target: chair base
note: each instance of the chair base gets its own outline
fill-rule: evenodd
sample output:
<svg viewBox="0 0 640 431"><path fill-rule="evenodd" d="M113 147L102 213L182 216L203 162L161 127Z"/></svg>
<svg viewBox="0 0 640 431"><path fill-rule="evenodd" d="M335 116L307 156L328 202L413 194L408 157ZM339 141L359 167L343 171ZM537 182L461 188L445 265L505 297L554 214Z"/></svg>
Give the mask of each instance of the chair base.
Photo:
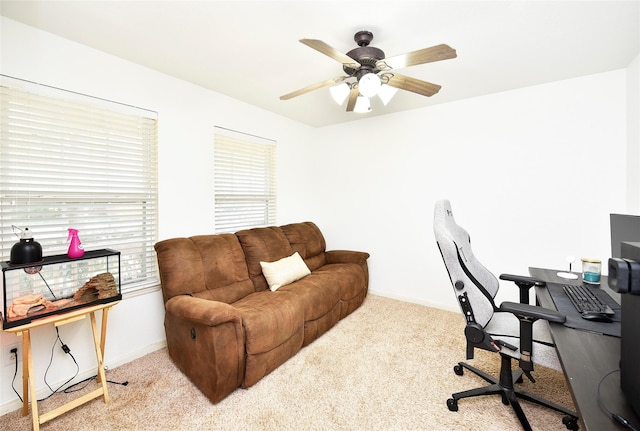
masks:
<svg viewBox="0 0 640 431"><path fill-rule="evenodd" d="M577 416L575 412L523 390L514 387L513 382L518 382L522 381L522 370L511 372L511 357L501 354L501 365L500 378L498 379L472 366L462 362L455 366L454 370L457 375L463 375L463 369L467 369L492 384L491 385L452 394L452 398L447 400L447 405L450 411L458 411L458 400L465 398L479 396L501 394L503 404L507 405L511 405L525 431L533 431L520 405L518 399L522 399L553 409L566 415L563 421L568 430L578 430Z"/></svg>

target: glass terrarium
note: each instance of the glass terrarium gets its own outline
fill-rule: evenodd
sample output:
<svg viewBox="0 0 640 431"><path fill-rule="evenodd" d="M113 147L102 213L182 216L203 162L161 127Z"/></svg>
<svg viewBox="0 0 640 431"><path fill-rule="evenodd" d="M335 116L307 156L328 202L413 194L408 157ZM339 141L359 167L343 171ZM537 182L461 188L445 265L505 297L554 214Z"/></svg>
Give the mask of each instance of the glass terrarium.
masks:
<svg viewBox="0 0 640 431"><path fill-rule="evenodd" d="M4 305L1 320L5 329L23 325L43 317L66 312L84 307L121 300L120 259L120 252L109 249L102 250L86 251L82 257L71 259L66 254L44 257L41 262L25 264L10 264L9 261L1 262L3 281L3 291Z"/></svg>

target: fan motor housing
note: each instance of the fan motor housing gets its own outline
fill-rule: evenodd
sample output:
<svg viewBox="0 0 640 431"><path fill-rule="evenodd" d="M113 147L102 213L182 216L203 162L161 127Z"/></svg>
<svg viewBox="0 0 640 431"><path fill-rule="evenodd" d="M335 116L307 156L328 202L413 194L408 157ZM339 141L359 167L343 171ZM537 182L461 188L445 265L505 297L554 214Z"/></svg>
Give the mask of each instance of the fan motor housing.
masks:
<svg viewBox="0 0 640 431"><path fill-rule="evenodd" d="M343 65L343 69L348 75L352 76L356 75L358 71L362 70L366 73L373 72L375 73L379 71L376 67L377 62L385 58L384 52L379 48L368 46L364 46L353 49L345 54L362 65L360 68L354 68L349 65Z"/></svg>
<svg viewBox="0 0 640 431"><path fill-rule="evenodd" d="M376 73L380 71L376 66L377 62L385 58L385 53L380 49L369 45L373 38L373 33L369 31L364 30L357 32L354 36L354 41L358 44L358 48L353 49L345 54L362 65L360 68L349 67L351 65L343 65L343 70L350 76L356 76L358 79L362 76L368 73Z"/></svg>

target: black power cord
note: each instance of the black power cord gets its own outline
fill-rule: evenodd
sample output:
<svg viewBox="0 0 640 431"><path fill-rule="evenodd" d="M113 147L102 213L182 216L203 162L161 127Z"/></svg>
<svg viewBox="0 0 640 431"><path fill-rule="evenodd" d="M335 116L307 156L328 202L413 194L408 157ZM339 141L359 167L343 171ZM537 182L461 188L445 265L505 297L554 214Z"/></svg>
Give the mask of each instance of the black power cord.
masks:
<svg viewBox="0 0 640 431"><path fill-rule="evenodd" d="M63 390L64 393L72 393L80 391L86 387L87 385L88 387L89 382L96 379L97 378L97 374L95 375L87 378L76 383L72 385L71 385ZM128 381L122 382L117 382L109 380L107 380L107 383L116 384L124 386L126 386L130 383ZM83 386L76 389L71 389L81 384L85 383Z"/></svg>
<svg viewBox="0 0 640 431"><path fill-rule="evenodd" d="M605 379L611 375L621 370L615 369L606 373L600 380L598 384L597 391L597 398L598 404L602 410L614 420L619 423L623 426L633 431L639 431L630 422L619 414L611 411L605 406L600 395L601 386Z"/></svg>
<svg viewBox="0 0 640 431"><path fill-rule="evenodd" d="M16 390L14 385L18 370L18 359L17 348L13 348L10 352L14 354L15 360L15 368L14 375L12 381L12 385L11 385L13 390L16 394L22 403L24 401L23 400L21 396Z"/></svg>
<svg viewBox="0 0 640 431"><path fill-rule="evenodd" d="M71 353L71 349L61 340L58 327L55 327L56 333L56 339L52 347L50 360L45 372L44 381L51 392L49 395L36 401L43 401L60 392L62 388L76 378L79 372L79 366L75 358ZM73 376L63 383L56 389L51 388L51 387L47 381L47 374L52 364L55 346L57 341L59 341L63 351L71 357L76 366L76 370ZM79 391L83 389L88 385L90 381L97 378L97 374L67 387L61 391L65 393L71 393ZM15 369L12 381L12 388L20 400L23 403L23 398L17 391L15 388L15 380L17 376L18 368L18 363L17 348L10 351L15 354ZM117 384L124 386L128 385L129 381L121 382L116 382L107 380L108 383ZM72 390L71 389L83 383L85 383L82 387Z"/></svg>
<svg viewBox="0 0 640 431"><path fill-rule="evenodd" d="M73 380L79 373L79 366L75 358L71 353L70 348L61 340L58 327L55 327L56 333L56 339L52 347L51 355L50 360L45 372L44 377L44 381L47 386L51 392L48 396L38 401L42 401L47 399L59 391L63 387ZM73 376L63 383L56 389L51 388L51 387L47 381L47 375L52 364L54 352L56 341L59 341L61 346L62 350L71 357L76 367L76 370Z"/></svg>

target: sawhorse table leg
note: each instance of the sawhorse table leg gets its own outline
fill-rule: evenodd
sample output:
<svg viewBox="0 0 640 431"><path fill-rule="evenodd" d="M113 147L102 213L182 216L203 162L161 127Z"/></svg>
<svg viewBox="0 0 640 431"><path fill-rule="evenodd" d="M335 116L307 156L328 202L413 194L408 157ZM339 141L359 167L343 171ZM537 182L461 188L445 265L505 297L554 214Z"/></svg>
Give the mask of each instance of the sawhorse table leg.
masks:
<svg viewBox="0 0 640 431"><path fill-rule="evenodd" d="M100 388L67 403L49 412L40 415L38 411L36 386L34 373L30 329L36 326L42 326L45 322L38 322L38 325L31 325L16 333L23 336L23 416L28 415L29 396L31 396L31 409L34 431L39 431L39 426L44 423L96 398L103 396L105 403L109 403L109 397L104 366L104 350L106 338L108 311L112 305L94 307L84 312L75 313L70 316L47 319L46 323L52 323L57 327L74 321L83 319L87 314L90 316L91 326L98 367L97 376L97 382L101 384ZM95 314L100 308L103 312L100 332L99 334Z"/></svg>

